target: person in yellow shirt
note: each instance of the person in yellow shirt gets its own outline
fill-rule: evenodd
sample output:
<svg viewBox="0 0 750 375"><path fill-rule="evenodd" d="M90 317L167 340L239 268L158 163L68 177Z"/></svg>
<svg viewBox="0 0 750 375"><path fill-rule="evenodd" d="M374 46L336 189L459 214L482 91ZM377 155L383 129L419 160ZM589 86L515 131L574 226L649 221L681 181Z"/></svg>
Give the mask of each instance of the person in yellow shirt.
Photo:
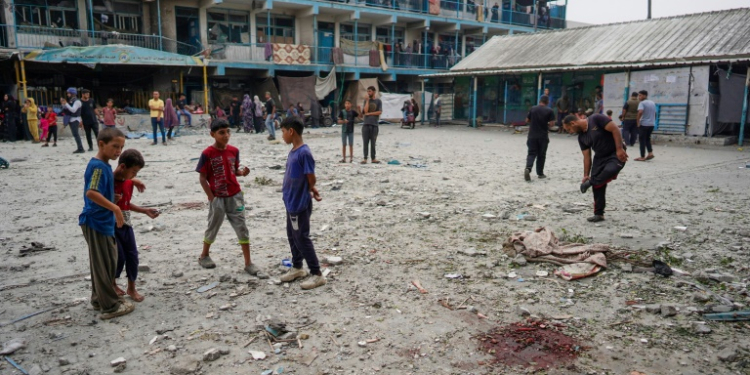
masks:
<svg viewBox="0 0 750 375"><path fill-rule="evenodd" d="M38 118L38 109L33 98L27 98L22 109L22 113L26 113L27 117L28 126L34 140L33 143L40 143L39 135Z"/></svg>
<svg viewBox="0 0 750 375"><path fill-rule="evenodd" d="M158 91L153 91L153 99L149 100L148 105L149 105L151 121L153 132L153 141L152 145L158 144L157 131L157 124L161 132L162 140L162 144L166 146L166 136L163 119L164 111L165 106L163 101L159 97L160 95Z"/></svg>

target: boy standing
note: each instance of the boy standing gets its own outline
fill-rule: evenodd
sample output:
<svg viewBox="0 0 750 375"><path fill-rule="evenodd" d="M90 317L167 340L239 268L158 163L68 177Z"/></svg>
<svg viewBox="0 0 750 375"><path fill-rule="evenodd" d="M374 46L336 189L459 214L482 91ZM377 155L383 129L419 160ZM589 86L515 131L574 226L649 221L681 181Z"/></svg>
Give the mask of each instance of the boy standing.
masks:
<svg viewBox="0 0 750 375"><path fill-rule="evenodd" d="M287 233L292 255L292 268L279 278L282 282L288 282L307 276L307 272L303 268L303 260L306 262L312 276L301 284L301 288L306 290L315 288L326 284L326 279L322 274L312 241L309 237L310 225L310 218L312 211L312 198L318 201L322 199L315 187L316 179L314 170L315 162L308 146L304 143L301 135L304 129L304 125L298 117L291 117L284 120L281 125L283 139L286 144L292 144L293 147L288 156L282 190L284 203L287 211Z"/></svg>
<svg viewBox="0 0 750 375"><path fill-rule="evenodd" d="M90 266L92 285L92 292L91 303L95 310L102 310L100 318L104 320L128 314L134 310L134 305L119 298L113 286L117 262L117 249L115 239L115 227L122 227L124 223L124 218L120 208L114 203L114 176L109 161L117 159L121 152L125 142L125 136L121 131L114 129L104 129L98 136L97 141L99 150L95 157L90 160L85 173L84 206L83 210L79 217L79 223L89 248Z"/></svg>
<svg viewBox="0 0 750 375"><path fill-rule="evenodd" d="M144 297L137 292L135 286L138 270L138 251L130 218L131 211L142 213L153 219L159 216L158 210L151 208L143 208L131 203L134 186L138 185L140 192L146 187L134 179L140 170L145 166L145 162L140 152L134 149L123 151L118 160L118 165L114 172L114 178L115 194L119 199L116 204L123 213L124 221L123 226L115 229L115 235L118 253L116 272L116 277L119 278L124 268L126 269L128 280L127 292L122 291L116 283L114 287L118 295L128 294L136 302L142 302Z"/></svg>
<svg viewBox="0 0 750 375"><path fill-rule="evenodd" d="M236 233L241 246L245 262L244 271L261 279L268 278L256 265L251 262L249 247L249 233L245 220L245 211L244 197L235 175L246 176L251 172L247 167L240 168L239 150L228 144L230 137L229 123L224 119L215 119L211 126L211 136L215 139L215 143L204 150L201 155L196 171L200 173L200 184L207 196L209 202L208 227L205 233L202 253L199 259L199 263L202 267L210 269L215 267L215 263L210 258L209 251L226 216Z"/></svg>
<svg viewBox="0 0 750 375"><path fill-rule="evenodd" d="M116 110L114 107L114 101L110 97L107 101L106 106L101 111L103 118L103 122L105 127L112 127L112 128L116 127L116 122L115 124L117 113L116 115Z"/></svg>
<svg viewBox="0 0 750 375"><path fill-rule="evenodd" d="M376 157L376 143L379 130L379 120L382 113L382 104L381 100L375 97L377 92L376 88L373 86L367 87L367 97L364 103L364 107L360 108L360 112L364 117L364 121L362 127L362 135L364 146L364 158L360 164L366 164L368 156L368 149L371 149L371 163L381 163Z"/></svg>
<svg viewBox="0 0 750 375"><path fill-rule="evenodd" d="M165 104L160 98L160 95L158 91L153 91L153 99L149 99L148 105L150 110L150 114L153 133L153 141L152 145L158 145L157 129L157 125L162 135L162 144L166 146L166 135L164 127L163 116Z"/></svg>
<svg viewBox="0 0 750 375"><path fill-rule="evenodd" d="M54 140L53 147L57 147L57 116L54 111L52 106L49 106L46 113L45 118L48 124L48 131L46 141L42 147L49 147L49 143L50 139L54 136Z"/></svg>
<svg viewBox="0 0 750 375"><path fill-rule="evenodd" d="M349 155L350 153L349 162L353 163L353 150L354 128L354 119L360 115L352 109L352 104L350 100L345 100L345 110L340 112L338 123L342 125L342 159L340 160L341 164L346 162L346 152L347 140L349 147Z"/></svg>

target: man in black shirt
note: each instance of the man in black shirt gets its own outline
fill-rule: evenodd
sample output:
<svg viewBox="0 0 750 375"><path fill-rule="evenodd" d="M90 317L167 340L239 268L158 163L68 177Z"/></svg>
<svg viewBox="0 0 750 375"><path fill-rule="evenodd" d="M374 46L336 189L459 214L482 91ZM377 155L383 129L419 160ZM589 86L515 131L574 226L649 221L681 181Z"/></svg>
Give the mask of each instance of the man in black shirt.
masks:
<svg viewBox="0 0 750 375"><path fill-rule="evenodd" d="M94 151L91 134L93 131L95 141L98 137L99 127L96 115L94 111L95 107L95 102L90 96L90 90L84 89L80 91L82 95L81 100L81 117L87 141L89 147L88 151Z"/></svg>
<svg viewBox="0 0 750 375"><path fill-rule="evenodd" d="M271 96L270 92L266 92L265 95L266 103L265 101L266 117L265 122L266 126L269 131L269 135L267 139L271 141L275 140L275 126L274 121L276 108L275 103Z"/></svg>
<svg viewBox="0 0 750 375"><path fill-rule="evenodd" d="M572 134L578 134L578 139L583 155L584 176L580 188L583 194L591 187L594 195L594 215L586 220L593 222L598 222L604 220L604 212L606 201L606 187L608 183L617 178L618 173L623 169L628 158L619 128L605 115L595 114L586 119L579 119L573 115L567 116L563 121L564 129ZM593 164L591 155L592 149L594 153Z"/></svg>
<svg viewBox="0 0 750 375"><path fill-rule="evenodd" d="M531 169L536 159L536 170L538 178L547 178L544 174L544 168L549 140L548 132L555 122L555 117L554 112L549 106L549 97L544 95L540 98L539 105L532 107L526 118L526 122L530 124L527 142L528 152L526 167L524 171L524 177L526 181L530 181Z"/></svg>

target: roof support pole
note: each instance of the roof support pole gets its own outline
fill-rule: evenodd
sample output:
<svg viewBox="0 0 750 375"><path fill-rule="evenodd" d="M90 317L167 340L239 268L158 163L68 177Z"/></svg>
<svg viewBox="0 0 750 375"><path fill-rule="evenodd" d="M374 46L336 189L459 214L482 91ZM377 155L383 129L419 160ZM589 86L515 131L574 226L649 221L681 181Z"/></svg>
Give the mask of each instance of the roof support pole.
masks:
<svg viewBox="0 0 750 375"><path fill-rule="evenodd" d="M477 107L478 77L473 75L472 80L473 84L472 91L472 126L473 128L477 128Z"/></svg>
<svg viewBox="0 0 750 375"><path fill-rule="evenodd" d="M626 82L624 90L624 102L627 102L629 98L629 94L630 86L629 88L630 82L631 72L632 71L628 70L626 72Z"/></svg>
<svg viewBox="0 0 750 375"><path fill-rule="evenodd" d="M542 82L543 84L542 78L542 74L543 73L539 72L538 77L537 96L537 104L539 104L538 101L542 94Z"/></svg>
<svg viewBox="0 0 750 375"><path fill-rule="evenodd" d="M507 118L508 98L509 93L508 80L506 76L504 87L504 97L503 120L503 124L507 124Z"/></svg>
<svg viewBox="0 0 750 375"><path fill-rule="evenodd" d="M747 121L748 109L748 96L750 88L750 64L747 69L746 80L745 84L744 93L743 106L741 119L739 136L738 145L743 146L745 127Z"/></svg>
<svg viewBox="0 0 750 375"><path fill-rule="evenodd" d="M358 19L354 19L354 48L355 66L359 65L358 64Z"/></svg>
<svg viewBox="0 0 750 375"><path fill-rule="evenodd" d="M204 90L204 113L209 113L210 110L208 98L208 79L207 70L208 60L204 58L203 62Z"/></svg>
<svg viewBox="0 0 750 375"><path fill-rule="evenodd" d="M24 100L28 98L27 88L27 84L25 68L25 64L23 58L20 61L22 85L22 89L24 98ZM747 89L746 87L745 97L747 100ZM746 100L745 103L746 105Z"/></svg>

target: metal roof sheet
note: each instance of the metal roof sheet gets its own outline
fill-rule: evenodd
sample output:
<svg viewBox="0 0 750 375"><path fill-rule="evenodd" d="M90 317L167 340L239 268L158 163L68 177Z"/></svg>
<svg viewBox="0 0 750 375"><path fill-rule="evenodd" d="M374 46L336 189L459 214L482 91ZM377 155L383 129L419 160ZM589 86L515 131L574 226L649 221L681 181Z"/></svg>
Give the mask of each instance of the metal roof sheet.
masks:
<svg viewBox="0 0 750 375"><path fill-rule="evenodd" d="M541 32L531 34L496 36L465 58L446 73L432 74L425 77L439 77L572 70L631 68L670 65L700 64L715 62L750 61L750 8L735 9L672 17Z"/></svg>

